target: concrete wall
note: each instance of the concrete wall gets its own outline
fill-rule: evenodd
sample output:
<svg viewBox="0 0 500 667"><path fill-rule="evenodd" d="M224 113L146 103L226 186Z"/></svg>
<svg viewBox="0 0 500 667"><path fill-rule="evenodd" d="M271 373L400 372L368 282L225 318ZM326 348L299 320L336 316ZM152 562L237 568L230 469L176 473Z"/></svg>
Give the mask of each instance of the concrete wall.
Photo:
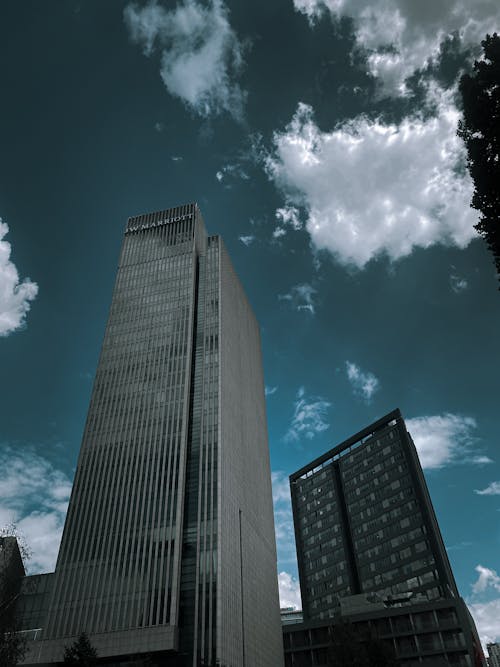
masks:
<svg viewBox="0 0 500 667"><path fill-rule="evenodd" d="M276 563L276 553L269 456L259 329L254 315L222 243L220 257L220 410L219 501L221 522L219 540L218 642L221 664L239 667L280 667L283 663Z"/></svg>

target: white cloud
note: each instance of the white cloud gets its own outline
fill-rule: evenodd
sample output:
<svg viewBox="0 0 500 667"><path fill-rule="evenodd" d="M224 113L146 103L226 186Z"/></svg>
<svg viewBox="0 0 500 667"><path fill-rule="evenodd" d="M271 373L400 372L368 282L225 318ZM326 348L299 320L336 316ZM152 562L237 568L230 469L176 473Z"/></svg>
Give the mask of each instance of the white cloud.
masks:
<svg viewBox="0 0 500 667"><path fill-rule="evenodd" d="M271 474L273 496L273 500L276 506L279 502L283 501L291 508L289 477L282 471L273 471Z"/></svg>
<svg viewBox="0 0 500 667"><path fill-rule="evenodd" d="M500 495L500 481L495 481L490 483L487 487L481 490L475 489L475 493L479 495Z"/></svg>
<svg viewBox="0 0 500 667"><path fill-rule="evenodd" d="M335 18L349 17L353 19L357 45L366 50L368 57L368 69L380 81L384 94L406 94L405 79L417 70L438 59L441 45L448 36L458 34L463 48L477 47L487 32L491 33L500 28L500 9L497 0L482 0L476 3L465 0L436 0L432 2L416 2L412 0L384 0L374 3L369 0L294 0L295 8L308 16L311 23L326 9Z"/></svg>
<svg viewBox="0 0 500 667"><path fill-rule="evenodd" d="M250 245L254 242L256 237L253 235L248 235L244 236L244 235L238 237L241 242L248 247Z"/></svg>
<svg viewBox="0 0 500 667"><path fill-rule="evenodd" d="M234 79L243 65L243 48L229 22L229 11L222 0L209 0L206 4L193 0L186 0L170 11L152 0L142 7L132 2L125 7L124 18L132 41L142 46L145 55L150 57L157 48L161 53L160 73L167 90L199 115L206 117L227 111L237 118L242 117L245 94Z"/></svg>
<svg viewBox="0 0 500 667"><path fill-rule="evenodd" d="M475 622L482 645L484 650L486 650L486 644L500 641L500 597L483 603L477 602L469 602L468 606Z"/></svg>
<svg viewBox="0 0 500 667"><path fill-rule="evenodd" d="M38 292L38 285L27 278L20 282L18 271L10 259L11 249L11 244L3 239L9 231L8 225L0 219L0 336L6 336L23 326L25 322L26 315L30 308L30 303L36 296Z"/></svg>
<svg viewBox="0 0 500 667"><path fill-rule="evenodd" d="M297 230L301 229L302 225L299 218L299 213L298 209L292 206L285 206L276 210L276 218L281 221L281 223L285 225L289 225L292 229Z"/></svg>
<svg viewBox="0 0 500 667"><path fill-rule="evenodd" d="M229 164L224 165L220 170L216 172L216 177L219 182L222 182L226 177L230 177L237 178L244 180L249 180L249 176L242 167L241 165L228 163Z"/></svg>
<svg viewBox="0 0 500 667"><path fill-rule="evenodd" d="M15 523L20 531L25 536L27 544L33 553L28 566L29 571L33 573L50 571L54 569L71 489L71 483L67 476L31 449L17 449L4 445L0 450L0 525Z"/></svg>
<svg viewBox="0 0 500 667"><path fill-rule="evenodd" d="M321 397L311 396L306 396L304 387L300 387L297 393L291 424L285 437L285 441L292 441L296 442L304 438L309 440L313 438L318 434L323 432L329 428L329 424L325 421L328 410L331 406L331 403Z"/></svg>
<svg viewBox="0 0 500 667"><path fill-rule="evenodd" d="M496 571L479 564L475 569L478 574L478 579L472 586L472 599L468 600L468 606L474 619L484 649L487 643L500 640L500 598L496 598L484 601L487 596L500 591L500 577Z"/></svg>
<svg viewBox="0 0 500 667"><path fill-rule="evenodd" d="M462 541L462 542L449 546L445 547L447 552L458 551L473 546L473 543L468 541Z"/></svg>
<svg viewBox="0 0 500 667"><path fill-rule="evenodd" d="M380 389L380 383L377 377L372 373L367 371L365 372L361 370L361 368L354 363L346 361L346 370L347 376L353 388L355 394L359 395L369 404L374 393Z"/></svg>
<svg viewBox="0 0 500 667"><path fill-rule="evenodd" d="M289 302L297 311L307 311L313 315L315 314L315 310L314 295L316 294L316 290L310 284L300 284L292 287L289 293L278 295L278 299Z"/></svg>
<svg viewBox="0 0 500 667"><path fill-rule="evenodd" d="M277 386L273 386L273 387L265 385L265 395L268 396L275 394L278 388Z"/></svg>
<svg viewBox="0 0 500 667"><path fill-rule="evenodd" d="M494 462L490 457L483 455L476 455L468 459L468 462L470 462L477 465L483 465L490 464Z"/></svg>
<svg viewBox="0 0 500 667"><path fill-rule="evenodd" d="M296 609L301 609L302 607L300 591L300 585L298 580L287 572L283 571L278 574L279 597L280 599L280 607L292 607Z"/></svg>
<svg viewBox="0 0 500 667"><path fill-rule="evenodd" d="M468 281L464 278L461 277L454 273L450 274L450 285L453 292L458 293L463 291L468 288Z"/></svg>
<svg viewBox="0 0 500 667"><path fill-rule="evenodd" d="M294 568L296 567L296 556L292 509L288 476L282 471L273 471L272 480L275 526L278 561L280 570L285 565L288 569L288 565ZM299 581L285 571L280 571L278 576L280 600L280 606L301 608L300 590Z"/></svg>
<svg viewBox="0 0 500 667"><path fill-rule="evenodd" d="M299 217L299 211L296 207L288 205L277 209L275 213L276 218L279 222L273 233L273 238L278 238L285 235L289 229L297 231L303 227Z"/></svg>
<svg viewBox="0 0 500 667"><path fill-rule="evenodd" d="M273 232L273 238L277 239L281 237L286 235L286 230L282 227L277 226Z"/></svg>
<svg viewBox="0 0 500 667"><path fill-rule="evenodd" d="M277 547L278 561L280 563L280 567L284 564L292 564L296 567L296 554L294 534L293 518L291 504L290 490L288 476L282 471L272 471L272 483L276 540Z"/></svg>
<svg viewBox="0 0 500 667"><path fill-rule="evenodd" d="M470 455L475 441L473 433L477 426L474 418L461 415L447 413L442 415L416 417L406 420L406 426L415 444L422 467L426 469L436 469L452 463L473 463L480 464L490 462L487 457Z"/></svg>
<svg viewBox="0 0 500 667"><path fill-rule="evenodd" d="M181 156L171 156L171 160L175 162L178 162L183 160L183 157Z"/></svg>
<svg viewBox="0 0 500 667"><path fill-rule="evenodd" d="M474 594L478 594L486 591L486 589L491 587L500 592L500 577L495 570L483 566L479 564L475 569L478 574L478 580L473 584L472 589Z"/></svg>
<svg viewBox="0 0 500 667"><path fill-rule="evenodd" d="M417 247L425 248L439 243L464 248L477 235L473 228L478 214L469 207L473 189L465 163L465 148L456 134L458 115L450 93L440 93L435 85L429 87L429 101L435 112L435 116L406 118L399 124L388 124L361 116L338 126L332 131L321 131L314 121L312 108L300 102L292 120L283 132L274 132L272 153L265 158L265 167L269 177L283 193L289 205L303 206L307 217L306 226L314 248L328 250L341 264L362 268L371 260L385 253L392 261L407 256Z"/></svg>

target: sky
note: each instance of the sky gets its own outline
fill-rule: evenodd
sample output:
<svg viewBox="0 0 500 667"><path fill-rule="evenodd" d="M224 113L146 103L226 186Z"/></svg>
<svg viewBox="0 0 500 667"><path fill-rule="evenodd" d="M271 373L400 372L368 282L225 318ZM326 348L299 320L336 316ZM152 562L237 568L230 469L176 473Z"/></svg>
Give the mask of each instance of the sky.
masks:
<svg viewBox="0 0 500 667"><path fill-rule="evenodd" d="M0 527L14 521L33 550L29 572L53 571L112 291L124 225L129 216L197 201L209 233L222 235L261 326L282 606L301 606L287 475L398 406L415 441L459 589L468 603L483 641L500 640L500 445L498 436L500 296L492 258L473 228L479 213L469 207L472 190L463 146L455 133L461 109L456 81L478 56L484 34L500 29L498 0L381 0L289 0L145 2L78 0L6 0L0 4L0 150Z"/></svg>

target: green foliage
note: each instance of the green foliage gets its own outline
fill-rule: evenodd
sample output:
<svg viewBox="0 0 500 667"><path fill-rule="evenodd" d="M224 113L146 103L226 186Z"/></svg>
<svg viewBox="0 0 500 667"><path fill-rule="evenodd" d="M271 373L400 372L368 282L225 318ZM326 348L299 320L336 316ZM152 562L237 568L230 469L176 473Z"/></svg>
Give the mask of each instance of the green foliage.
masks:
<svg viewBox="0 0 500 667"><path fill-rule="evenodd" d="M480 219L475 227L484 238L492 254L500 278L500 36L495 32L492 36L488 35L481 43L484 53L484 59L475 62L472 75L464 74L460 81L460 90L463 102L463 119L459 124L458 135L464 140L468 154L468 166L475 188L471 205L482 213Z"/></svg>
<svg viewBox="0 0 500 667"><path fill-rule="evenodd" d="M87 635L83 632L75 642L70 646L65 648L63 664L70 665L81 667L94 667L97 663L97 651L92 645Z"/></svg>

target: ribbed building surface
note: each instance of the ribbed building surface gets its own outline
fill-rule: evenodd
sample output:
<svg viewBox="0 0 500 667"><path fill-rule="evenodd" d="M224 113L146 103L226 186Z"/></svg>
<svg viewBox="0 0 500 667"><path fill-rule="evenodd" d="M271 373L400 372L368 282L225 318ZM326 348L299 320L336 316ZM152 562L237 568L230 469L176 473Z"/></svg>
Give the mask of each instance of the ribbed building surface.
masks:
<svg viewBox="0 0 500 667"><path fill-rule="evenodd" d="M259 328L220 237L207 237L198 206L189 205L128 219L110 311L94 385L72 494L55 574L51 604L42 640L31 653L40 663L60 659L62 647L85 630L102 657L147 653L162 657L162 664L278 667L283 661L276 572L276 556Z"/></svg>

